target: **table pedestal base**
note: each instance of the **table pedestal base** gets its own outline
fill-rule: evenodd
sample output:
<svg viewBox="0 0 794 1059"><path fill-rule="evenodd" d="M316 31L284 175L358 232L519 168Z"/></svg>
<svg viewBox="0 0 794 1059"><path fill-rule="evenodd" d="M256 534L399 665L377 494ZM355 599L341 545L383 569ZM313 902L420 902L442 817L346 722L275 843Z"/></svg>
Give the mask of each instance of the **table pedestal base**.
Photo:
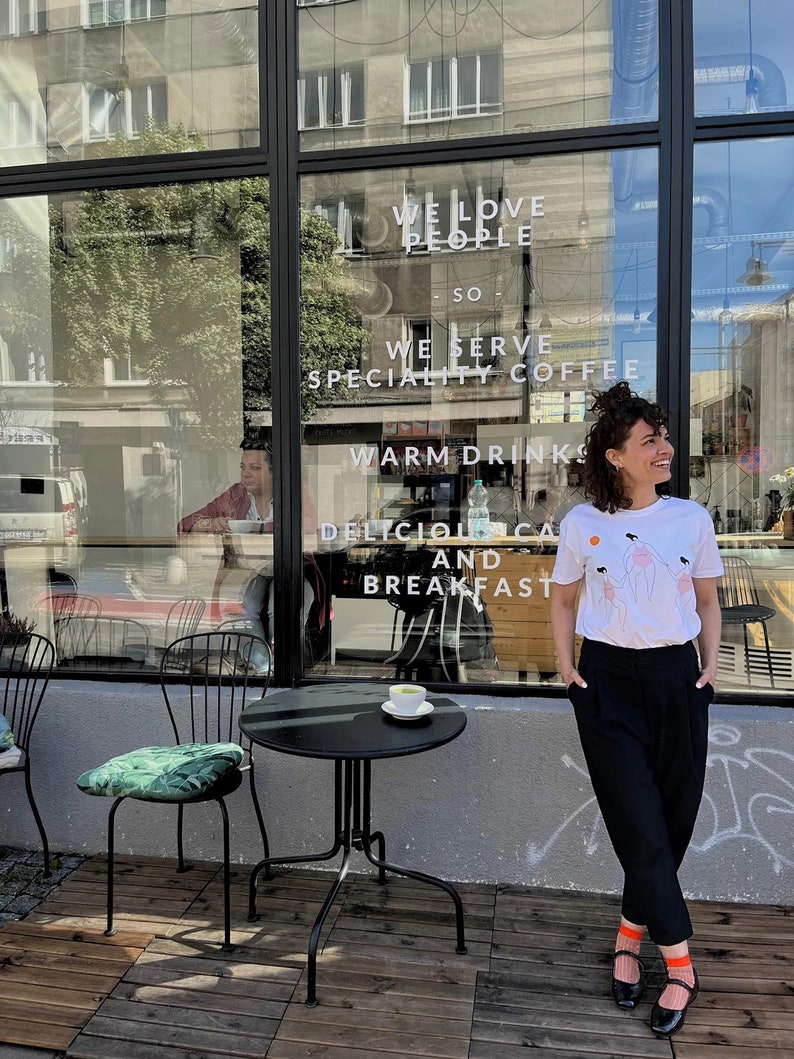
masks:
<svg viewBox="0 0 794 1059"><path fill-rule="evenodd" d="M371 832L371 760L335 761L334 796L335 837L332 847L327 852L294 856L264 858L252 869L249 886L249 921L253 922L259 919L256 906L258 877L264 870L266 879L270 877L269 868L274 864L310 863L331 859L341 850L343 855L336 877L326 896L313 926L308 947L307 988L306 1007L317 1007L316 982L317 949L324 922L347 874L352 849L363 852L369 861L378 868L378 883L385 884L387 871L439 887L449 894L455 906L457 939L455 952L462 954L466 952L462 901L454 885L432 875L395 865L386 861L385 838L381 831ZM377 856L372 850L374 844L377 848Z"/></svg>

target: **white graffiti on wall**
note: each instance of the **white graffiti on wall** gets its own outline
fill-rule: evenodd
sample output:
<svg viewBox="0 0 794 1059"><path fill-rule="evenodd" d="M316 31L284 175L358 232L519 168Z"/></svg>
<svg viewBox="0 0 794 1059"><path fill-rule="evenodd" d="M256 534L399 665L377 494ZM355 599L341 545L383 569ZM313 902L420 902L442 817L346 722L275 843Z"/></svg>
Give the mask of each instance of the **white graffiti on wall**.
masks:
<svg viewBox="0 0 794 1059"><path fill-rule="evenodd" d="M700 852L707 852L728 840L744 840L760 844L768 853L775 872L780 873L784 867L794 867L794 821L784 818L794 816L794 754L774 748L753 747L740 750L738 746L742 737L741 729L728 725L721 724L710 727L709 742L719 748L737 747L735 753L715 752L709 754L707 784L695 837L690 848ZM737 791L735 772L743 770L742 785L752 789L745 806ZM709 810L711 815L710 828L707 822Z"/></svg>
<svg viewBox="0 0 794 1059"><path fill-rule="evenodd" d="M562 833L576 820L592 810L594 814L594 819L585 841L586 852L591 855L597 851L599 844L596 834L602 821L601 813L597 806L595 796L593 795L567 817L543 844L529 843L527 847L527 859L532 866L540 864L556 843ZM573 768L589 782L589 772L565 753L562 758L562 762L566 768Z"/></svg>
<svg viewBox="0 0 794 1059"><path fill-rule="evenodd" d="M774 871L779 874L784 867L794 867L794 822L785 818L794 816L794 753L774 748L755 747L739 749L742 733L738 727L716 723L710 727L709 742L714 749L708 755L706 787L691 850L706 854L728 841L756 842L768 853ZM544 843L529 843L526 849L527 860L532 867L540 864L565 832L577 821L586 820L588 824L584 843L585 851L592 857L599 847L598 833L603 823L594 796L590 796L562 821ZM565 753L561 763L589 780L587 770ZM737 789L738 769L742 773L740 786L751 790L745 804ZM731 753L725 752L730 746L737 749Z"/></svg>

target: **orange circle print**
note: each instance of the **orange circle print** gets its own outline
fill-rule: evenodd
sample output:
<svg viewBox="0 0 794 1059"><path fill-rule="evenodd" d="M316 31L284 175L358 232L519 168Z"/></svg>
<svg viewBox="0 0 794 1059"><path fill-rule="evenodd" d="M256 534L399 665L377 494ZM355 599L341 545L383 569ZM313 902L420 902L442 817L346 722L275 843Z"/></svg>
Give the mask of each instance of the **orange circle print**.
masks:
<svg viewBox="0 0 794 1059"><path fill-rule="evenodd" d="M600 542L600 537L596 535L589 537L589 544L592 546L597 546Z"/></svg>

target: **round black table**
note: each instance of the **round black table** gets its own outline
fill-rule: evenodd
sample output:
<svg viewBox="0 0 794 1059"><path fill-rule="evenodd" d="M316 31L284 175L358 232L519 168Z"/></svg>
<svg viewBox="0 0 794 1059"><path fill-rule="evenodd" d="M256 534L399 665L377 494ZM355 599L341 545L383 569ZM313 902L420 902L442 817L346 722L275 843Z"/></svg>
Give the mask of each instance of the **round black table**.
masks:
<svg viewBox="0 0 794 1059"><path fill-rule="evenodd" d="M335 761L334 804L334 841L330 849L322 853L280 857L267 856L252 869L249 888L249 920L256 921L257 879L263 870L268 878L270 865L328 860L343 850L342 862L315 921L309 941L306 1006L316 1006L316 953L323 924L347 873L352 849L360 850L378 870L378 881L385 884L387 871L443 888L454 901L457 932L456 952L466 953L462 900L453 885L434 876L386 862L384 833L371 831L371 769L373 760L422 753L454 740L466 727L466 714L458 704L446 697L428 695L435 709L427 716L406 722L393 719L380 708L389 693L386 684L345 682L280 691L247 705L239 720L240 730L254 743L281 753Z"/></svg>

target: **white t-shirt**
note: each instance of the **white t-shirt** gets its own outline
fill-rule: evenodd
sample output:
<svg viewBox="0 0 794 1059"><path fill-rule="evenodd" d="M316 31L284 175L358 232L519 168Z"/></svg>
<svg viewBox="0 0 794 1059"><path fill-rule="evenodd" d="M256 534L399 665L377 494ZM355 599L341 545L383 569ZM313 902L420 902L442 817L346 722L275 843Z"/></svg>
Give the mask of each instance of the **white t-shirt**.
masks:
<svg viewBox="0 0 794 1059"><path fill-rule="evenodd" d="M623 647L640 649L686 643L700 632L700 620L696 612L693 578L719 577L723 571L710 514L695 502L672 497L660 497L652 506L636 511L601 512L588 503L573 508L561 522L558 551L551 581L568 585L585 577L576 619L576 632L585 637Z"/></svg>

